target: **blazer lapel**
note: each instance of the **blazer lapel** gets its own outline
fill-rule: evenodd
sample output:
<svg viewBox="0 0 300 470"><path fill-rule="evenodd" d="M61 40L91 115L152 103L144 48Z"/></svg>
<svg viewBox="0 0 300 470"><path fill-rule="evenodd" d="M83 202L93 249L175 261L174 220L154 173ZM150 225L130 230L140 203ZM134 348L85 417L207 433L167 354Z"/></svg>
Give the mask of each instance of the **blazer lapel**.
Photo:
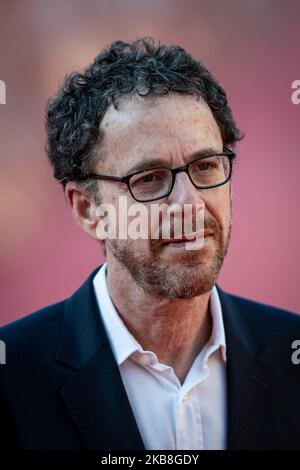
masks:
<svg viewBox="0 0 300 470"><path fill-rule="evenodd" d="M235 297L224 292L217 285L223 313L227 352L227 388L228 418L227 435L228 449L271 449L276 448L276 417L273 412L280 406L277 402L276 391L277 372L269 359L265 341L260 334L248 320L236 302Z"/></svg>
<svg viewBox="0 0 300 470"><path fill-rule="evenodd" d="M96 270L83 285L67 302L65 308L63 330L57 356L57 362L75 370L71 378L64 385L61 390L61 395L78 430L87 448L92 449L107 449L112 450L121 449L145 449L143 442L135 421L125 389L102 323L94 294L92 281Z"/></svg>

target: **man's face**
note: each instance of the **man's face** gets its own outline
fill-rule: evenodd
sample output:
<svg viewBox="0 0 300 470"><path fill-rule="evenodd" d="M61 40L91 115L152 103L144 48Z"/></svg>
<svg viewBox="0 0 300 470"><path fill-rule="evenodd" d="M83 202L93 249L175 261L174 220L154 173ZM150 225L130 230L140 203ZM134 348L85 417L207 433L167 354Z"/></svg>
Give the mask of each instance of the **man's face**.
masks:
<svg viewBox="0 0 300 470"><path fill-rule="evenodd" d="M185 204L204 204L204 228L213 231L213 235L205 238L203 248L196 250L186 250L184 242L177 244L165 243L151 239L150 234L148 240L118 240L107 239L105 243L108 262L118 263L122 265L140 288L153 295L162 295L168 298L189 298L209 292L215 283L227 250L231 229L231 196L230 183L215 188L198 190L194 187L186 173L181 172L176 175L174 187L170 195L158 201L144 203L149 211L151 204L180 204L183 208ZM218 126L208 106L194 97L172 93L154 100L145 98L123 99L117 112L113 106L109 108L100 126L104 130L106 161L98 162L94 170L103 174L122 176L133 173L154 159L161 159L160 167L174 168L186 164L195 153L207 149L217 152L223 152L223 144ZM99 182L102 203L112 204L118 208L119 196L126 196L128 207L136 203L125 184L106 181Z"/></svg>

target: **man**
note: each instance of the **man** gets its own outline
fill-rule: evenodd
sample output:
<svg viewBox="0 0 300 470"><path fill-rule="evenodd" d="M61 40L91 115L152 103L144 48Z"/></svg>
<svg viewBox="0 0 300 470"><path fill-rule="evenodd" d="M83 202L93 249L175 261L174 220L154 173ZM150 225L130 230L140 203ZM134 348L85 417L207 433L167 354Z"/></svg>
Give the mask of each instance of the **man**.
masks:
<svg viewBox="0 0 300 470"><path fill-rule="evenodd" d="M292 360L292 344L300 335L300 319L291 313L225 293L216 283L228 246L231 230L231 176L235 155L233 148L241 136L235 124L223 90L204 66L179 47L158 45L148 38L129 43L118 41L102 52L84 72L70 75L57 95L49 103L47 109L48 155L75 219L86 232L101 243L105 250L107 262L95 271L73 296L3 328L0 335L7 347L7 364L1 367L0 387L1 399L1 444L2 448L39 449L269 449L300 447L298 398L300 393L299 370ZM102 208L116 208L125 199L129 221L133 220L132 206L137 203L146 210L146 220L151 222L146 237L120 236L120 223L125 211L116 212L116 217ZM183 229L187 206L191 207L192 227L187 234ZM156 203L165 203L156 222L151 212ZM163 235L167 222L171 231Z"/></svg>

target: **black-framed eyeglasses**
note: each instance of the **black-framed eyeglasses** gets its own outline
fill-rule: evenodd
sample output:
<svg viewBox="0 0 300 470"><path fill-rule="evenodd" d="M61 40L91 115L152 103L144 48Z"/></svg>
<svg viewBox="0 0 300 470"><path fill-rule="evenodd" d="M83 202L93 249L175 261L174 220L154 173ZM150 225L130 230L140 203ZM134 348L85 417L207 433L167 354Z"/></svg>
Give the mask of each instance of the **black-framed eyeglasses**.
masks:
<svg viewBox="0 0 300 470"><path fill-rule="evenodd" d="M187 173L192 184L198 189L208 189L220 186L228 182L231 176L232 170L232 163L236 155L233 151L226 150L220 153L216 153L200 157L185 165L175 168L155 168L143 171L139 171L123 177L114 176L91 173L79 178L81 180L94 179L114 181L127 184L129 190L133 198L139 202L148 202L157 200L168 196L171 192L174 186L175 178L176 174L182 171Z"/></svg>

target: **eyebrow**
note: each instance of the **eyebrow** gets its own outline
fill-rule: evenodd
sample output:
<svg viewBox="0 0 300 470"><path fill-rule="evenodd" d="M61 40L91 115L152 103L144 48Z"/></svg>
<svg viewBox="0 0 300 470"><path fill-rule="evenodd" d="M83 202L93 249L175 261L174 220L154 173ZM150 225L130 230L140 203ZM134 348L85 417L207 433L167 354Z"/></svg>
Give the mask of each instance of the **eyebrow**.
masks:
<svg viewBox="0 0 300 470"><path fill-rule="evenodd" d="M146 170L157 167L168 168L167 164L166 166L166 161L160 158L154 158L152 159L147 161L143 161L128 170L126 174L131 174L137 172ZM198 158L199 158L219 153L222 153L223 150L220 151L212 148L207 148L194 152L188 156L186 163L187 164Z"/></svg>

